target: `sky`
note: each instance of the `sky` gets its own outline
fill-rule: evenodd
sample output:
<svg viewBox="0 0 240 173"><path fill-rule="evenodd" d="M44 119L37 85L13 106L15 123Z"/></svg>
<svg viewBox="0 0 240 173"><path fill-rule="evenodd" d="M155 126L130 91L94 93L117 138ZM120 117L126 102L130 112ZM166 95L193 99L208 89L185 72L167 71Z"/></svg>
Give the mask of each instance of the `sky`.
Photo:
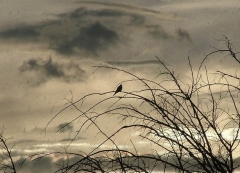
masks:
<svg viewBox="0 0 240 173"><path fill-rule="evenodd" d="M79 0L43 0L39 1L29 0L12 0L10 1L1 1L0 6L0 86L0 120L0 126L4 129L4 133L9 139L10 145L15 144L13 150L15 159L38 152L56 151L67 144L74 135L79 126L79 122L68 126L63 130L57 133L58 129L62 127L78 113L73 109L68 110L52 121L44 133L43 129L51 119L55 115L66 105L68 99L76 100L89 93L113 91L127 77L121 73L109 70L96 70L95 65L112 65L146 78L153 79L159 71L159 67L156 56L163 61L172 69L178 73L189 74L187 57L190 57L193 68L197 68L204 56L213 51L213 47L224 48L224 44L218 41L227 36L239 51L240 39L240 2L236 0L205 0L199 1L191 0L124 0L120 1L112 0L84 1ZM102 139L94 136L94 132L81 132L72 146L76 150L80 148L85 151L91 150ZM234 72L238 66L233 61L222 58L209 60L208 66L215 70L222 69L228 72ZM53 169L52 158L47 158L42 162L49 170ZM27 163L28 170L39 169L34 163ZM133 90L137 85L123 86L125 91ZM129 132L128 136L133 138L138 135ZM103 124L112 124L110 120L104 120ZM144 142L140 143L145 148Z"/></svg>

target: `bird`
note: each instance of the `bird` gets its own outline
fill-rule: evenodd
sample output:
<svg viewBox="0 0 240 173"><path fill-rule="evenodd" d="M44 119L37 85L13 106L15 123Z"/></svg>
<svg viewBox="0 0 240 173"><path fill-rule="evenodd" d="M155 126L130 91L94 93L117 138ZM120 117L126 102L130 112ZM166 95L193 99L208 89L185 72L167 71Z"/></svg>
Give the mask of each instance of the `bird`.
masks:
<svg viewBox="0 0 240 173"><path fill-rule="evenodd" d="M120 84L117 88L113 96L117 93L122 91L122 84Z"/></svg>

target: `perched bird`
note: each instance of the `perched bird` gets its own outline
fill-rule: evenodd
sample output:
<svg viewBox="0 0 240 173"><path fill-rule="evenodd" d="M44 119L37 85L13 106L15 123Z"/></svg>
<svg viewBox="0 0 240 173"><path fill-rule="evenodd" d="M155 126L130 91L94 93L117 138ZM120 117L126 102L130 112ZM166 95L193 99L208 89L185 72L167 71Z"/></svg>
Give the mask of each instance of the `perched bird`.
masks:
<svg viewBox="0 0 240 173"><path fill-rule="evenodd" d="M122 84L118 86L113 96L117 93L122 91Z"/></svg>

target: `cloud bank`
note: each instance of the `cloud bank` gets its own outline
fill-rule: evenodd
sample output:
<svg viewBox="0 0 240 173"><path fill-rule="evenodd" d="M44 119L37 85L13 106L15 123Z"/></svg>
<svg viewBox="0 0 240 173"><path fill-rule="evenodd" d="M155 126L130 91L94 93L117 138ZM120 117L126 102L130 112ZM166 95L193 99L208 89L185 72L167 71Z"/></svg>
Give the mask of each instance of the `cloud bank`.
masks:
<svg viewBox="0 0 240 173"><path fill-rule="evenodd" d="M24 61L22 65L18 68L21 73L27 73L27 75L32 75L34 76L30 78L28 82L31 84L38 85L46 82L50 80L51 79L55 79L69 83L82 81L84 80L86 75L84 70L80 68L79 64L76 64L71 62L63 63L54 62L50 56L48 59L38 58L34 59L29 59L28 61Z"/></svg>
<svg viewBox="0 0 240 173"><path fill-rule="evenodd" d="M156 41L163 40L179 41L190 40L192 39L188 31L183 29L177 29L176 33L167 31L166 26L159 24L163 21L177 20L177 17L173 17L169 18L170 15L165 15L157 11L130 5L96 2L80 2L81 7L69 12L56 15L57 19L38 23L33 25L27 24L18 25L4 30L0 32L0 39L11 41L11 44L23 42L45 45L44 48L54 51L66 58L73 56L78 56L78 58L88 58L105 60L107 54L113 59L119 58L118 54L127 49L128 49L130 55L135 50L137 46L136 42L139 38L144 39L148 42L152 40ZM96 8L95 4L99 4L98 8Z"/></svg>

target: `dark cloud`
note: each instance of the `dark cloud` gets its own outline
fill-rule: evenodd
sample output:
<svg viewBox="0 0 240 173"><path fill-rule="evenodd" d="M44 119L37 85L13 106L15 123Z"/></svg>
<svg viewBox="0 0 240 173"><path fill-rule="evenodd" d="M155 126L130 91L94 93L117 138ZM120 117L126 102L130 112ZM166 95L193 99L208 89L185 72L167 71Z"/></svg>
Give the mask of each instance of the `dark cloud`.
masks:
<svg viewBox="0 0 240 173"><path fill-rule="evenodd" d="M119 8L120 9L133 11L138 12L145 13L143 12L147 13L158 14L162 14L162 13L156 10L151 9L137 6L132 5L128 4L120 3L102 2L96 1L82 1L77 3L83 4L87 4L91 5L92 4L96 5L96 4L100 6L101 5L105 7L115 8Z"/></svg>
<svg viewBox="0 0 240 173"><path fill-rule="evenodd" d="M0 33L0 37L3 39L12 39L13 43L20 41L26 41L38 43L42 43L46 44L48 48L56 51L61 54L66 55L94 55L94 57L101 54L102 52L106 52L109 48L115 47L117 43L126 41L126 32L122 32L129 27L137 26L145 24L146 21L144 16L137 12L126 11L127 5L122 8L116 9L113 4L108 4L106 5L102 4L105 8L94 9L89 6L83 6L71 12L60 14L56 20L42 22L34 25L15 26L15 29L7 29Z"/></svg>
<svg viewBox="0 0 240 173"><path fill-rule="evenodd" d="M78 64L75 64L71 62L66 63L62 63L54 62L50 56L48 59L36 58L38 59L31 59L27 61L24 61L22 65L19 67L19 71L34 75L34 80L32 81L28 81L32 84L40 84L46 82L52 78L62 80L66 82L75 82L84 80L85 75L85 71L80 68Z"/></svg>
<svg viewBox="0 0 240 173"><path fill-rule="evenodd" d="M17 27L13 29L11 28L5 31L1 32L0 33L0 37L6 39L13 39L24 40L28 41L26 40L31 40L31 41L35 40L39 37L40 33L36 30L36 27L32 26L20 26L18 27Z"/></svg>
<svg viewBox="0 0 240 173"><path fill-rule="evenodd" d="M36 127L32 129L31 128L31 133L38 133L39 134L43 132L45 130L42 128Z"/></svg>
<svg viewBox="0 0 240 173"><path fill-rule="evenodd" d="M57 130L60 130L58 131L62 133L65 132L72 132L73 130L73 125L72 125L68 123L61 123L63 124L59 124L57 128Z"/></svg>
<svg viewBox="0 0 240 173"><path fill-rule="evenodd" d="M140 26L138 25L143 25L145 22L145 17L141 15L137 14L132 14L130 15L131 17L130 24L133 25Z"/></svg>
<svg viewBox="0 0 240 173"><path fill-rule="evenodd" d="M167 32L162 26L158 25L149 25L145 26L148 28L148 32L152 37L153 35L153 38L157 39L161 38L159 39L168 39L172 37L171 35L167 33Z"/></svg>
<svg viewBox="0 0 240 173"><path fill-rule="evenodd" d="M25 143L27 144L37 142L35 140L31 139L21 139L23 140L18 140L17 142L18 144ZM41 132L42 132L42 131L41 130Z"/></svg>
<svg viewBox="0 0 240 173"><path fill-rule="evenodd" d="M44 60L40 58L36 59L31 59L23 63L19 70L23 72L28 71L40 71L44 74L49 77L54 77L58 78L59 77L63 77L64 75L64 74L58 63L55 63L53 62L51 56L48 60L44 61Z"/></svg>
<svg viewBox="0 0 240 173"><path fill-rule="evenodd" d="M103 9L95 9L93 10L82 7L77 9L72 12L68 13L61 14L58 16L62 18L64 17L68 17L73 20L80 21L85 21L87 17L87 19L91 18L91 20L98 18L98 20L102 20L109 19L113 21L113 23L115 19L119 20L123 19L123 17L128 18L128 25L137 25L144 24L145 20L145 17L142 15L141 14L124 11L122 10L105 8Z"/></svg>
<svg viewBox="0 0 240 173"><path fill-rule="evenodd" d="M180 28L176 31L178 36L179 40L185 40L185 39L191 42L191 38L189 33L187 33L189 32Z"/></svg>
<svg viewBox="0 0 240 173"><path fill-rule="evenodd" d="M30 173L34 172L38 173L53 172L57 169L57 167L54 163L52 158L47 156L45 157L40 158L42 159L31 160L30 158L25 160L25 158L23 157L16 161L15 164L18 171L18 172L23 173Z"/></svg>
<svg viewBox="0 0 240 173"><path fill-rule="evenodd" d="M133 25L140 25L144 23L145 21L145 17L142 15L134 13L123 11L118 10L114 9L110 9L94 10L89 10L85 8L79 8L77 9L71 13L70 14L70 18L75 19L82 19L85 17L89 16L101 18L107 17L108 18L125 17L129 17L129 19L130 19L128 24Z"/></svg>
<svg viewBox="0 0 240 173"><path fill-rule="evenodd" d="M65 165L66 167L66 164L70 165L75 163L79 161L79 160L83 158L80 154L76 153L76 155L72 155L68 154L68 159L65 154L59 152L59 153L47 155L38 159L35 157L24 160L23 156L14 163L17 167L20 173L25 172L23 173L40 172L52 172L56 171L61 168ZM159 160L159 156L149 155L142 155L142 158L127 156L122 158L122 162L132 166L132 167L137 166L135 167L149 168L153 170L151 171L167 171L172 172L176 171L175 168L174 168L169 165L164 165L164 163ZM189 172L202 171L200 165L195 160L188 157L182 157L182 163L185 169L189 170ZM119 168L119 163L117 162L111 162L111 164L110 165L106 157L104 160L101 156L97 158L96 158L95 162L98 159L103 161L105 162L100 163L100 164L102 168L107 170L111 170L111 168L118 166ZM170 156L161 156L161 159L166 160L170 163L175 165L179 164L177 159L173 156L169 155ZM84 164L83 161L81 165L79 165L79 169L81 169L85 168L91 171L91 167L87 166L85 166L89 164ZM234 166L237 166L239 162L239 158L236 158ZM21 165L21 169L19 169L20 164Z"/></svg>
<svg viewBox="0 0 240 173"><path fill-rule="evenodd" d="M96 15L94 16L105 17L110 17L114 16L117 17L121 17L126 15L126 13L123 13L123 11L108 9L104 9L102 10L96 11L93 13L92 14Z"/></svg>
<svg viewBox="0 0 240 173"><path fill-rule="evenodd" d="M94 23L93 23L81 28L77 36L68 41L65 41L57 47L57 51L63 54L73 54L76 48L82 50L89 52L87 53L97 54L99 50L105 50L110 46L114 45L118 40L118 34L114 31L105 26L98 21Z"/></svg>
<svg viewBox="0 0 240 173"><path fill-rule="evenodd" d="M43 44L48 48L68 57L76 55L82 55L79 57L87 56L92 58L102 56L109 51L110 53L120 45L121 46L130 45L134 39L142 34L142 31L148 33L153 37L150 39L167 39L171 37L169 33L164 28L157 24L155 26L153 20L147 20L150 15L160 15L160 12L131 5L110 3L104 3L91 1L81 3L81 7L69 12L57 15L58 19L43 22L33 25L17 26L13 29L8 29L0 33L1 39L12 39L13 43L24 40L31 42ZM59 76L63 76L63 73L49 63L49 69L45 69L45 73L49 70L49 74L56 75L55 77ZM31 68L41 68L36 64ZM133 33L133 37L129 37L129 33ZM98 4L96 8L91 4ZM149 15L144 16L144 12ZM33 60L32 63L36 63Z"/></svg>
<svg viewBox="0 0 240 173"><path fill-rule="evenodd" d="M82 8L79 8L69 14L64 14L65 15L63 16L70 15L70 18L77 19L82 18L87 16L108 17L118 17L127 16L125 15L127 14L122 11L109 9L95 10L89 10L85 8L81 7ZM63 14L61 15L60 16L64 15Z"/></svg>
<svg viewBox="0 0 240 173"><path fill-rule="evenodd" d="M36 150L30 154L36 156L30 157L29 153L24 150L16 149L18 150L13 150L13 155L16 159L15 164L19 170L19 166L22 165L19 172L29 173L27 172L53 172L60 168L59 166L63 166L63 164L68 162L69 165L75 163L84 157L80 156L81 152L81 149L77 151L70 148L68 148L68 152L75 153L77 155L73 155L69 154L67 158L66 155L65 150L61 148L49 148L48 152L39 154L40 152L42 150ZM146 168L152 168L152 171L162 171L165 169L171 172L175 169L169 165L164 165L164 162L159 161L159 155L149 154L141 155L141 158L133 156L126 156L122 158L123 163L129 164ZM200 171L201 167L196 160L189 157L186 155L181 158L183 166L191 172ZM162 160L165 160L173 165L177 165L179 164L178 160L175 155L171 154L164 154L160 156ZM111 169L116 162L109 164L108 158L101 158L108 154L104 151L102 156L100 152L98 156L98 160L104 160L107 162L101 163L102 168L107 169ZM66 127L66 131L71 131L73 127L66 123L58 124L58 128ZM239 165L240 157L234 158L234 166ZM42 149L35 146L31 149ZM44 156L42 157L36 160L37 156ZM67 138L61 141L68 141ZM0 153L0 157L3 156L3 153ZM71 140L69 137L69 142ZM38 153L39 155L34 155ZM27 159L24 161L25 157Z"/></svg>
<svg viewBox="0 0 240 173"><path fill-rule="evenodd" d="M139 65L154 64L159 64L159 61L157 60L148 60L144 61L108 61L107 63L112 65L121 66L126 66L135 65Z"/></svg>
<svg viewBox="0 0 240 173"><path fill-rule="evenodd" d="M81 159L83 158L79 156L74 155L76 156L69 155L69 159L68 157L67 159L65 154L52 154L44 156L39 154L40 155L36 155L36 157L30 157L26 159L23 157L22 157L15 162L15 165L19 173L45 173L54 172L58 170L64 166L65 164L65 167L68 163L69 165L75 163ZM37 157L37 156L39 156L38 160ZM44 157L39 157L42 156Z"/></svg>
<svg viewBox="0 0 240 173"><path fill-rule="evenodd" d="M79 140L85 140L86 138L81 136L77 136L76 138L66 138L60 140L60 142L66 142L70 143L72 140L73 142L73 139L75 140L74 141Z"/></svg>
<svg viewBox="0 0 240 173"><path fill-rule="evenodd" d="M20 41L27 41L31 42L34 41L44 42L49 45L49 48L57 51L58 53L66 55L66 54L71 55L76 53L91 54L97 55L101 51L106 51L108 47L114 46L119 40L118 34L115 30L98 20L99 17L111 17L111 21L113 18L113 16L121 16L125 13L108 9L102 10L87 10L83 8L79 8L73 12L60 16L60 19L56 21L39 23L38 25L17 26L13 29L8 29L0 33L0 37L3 39L11 39L15 42ZM95 17L89 20L88 16L92 16ZM133 19L134 22L137 19ZM79 21L82 19L84 21Z"/></svg>

